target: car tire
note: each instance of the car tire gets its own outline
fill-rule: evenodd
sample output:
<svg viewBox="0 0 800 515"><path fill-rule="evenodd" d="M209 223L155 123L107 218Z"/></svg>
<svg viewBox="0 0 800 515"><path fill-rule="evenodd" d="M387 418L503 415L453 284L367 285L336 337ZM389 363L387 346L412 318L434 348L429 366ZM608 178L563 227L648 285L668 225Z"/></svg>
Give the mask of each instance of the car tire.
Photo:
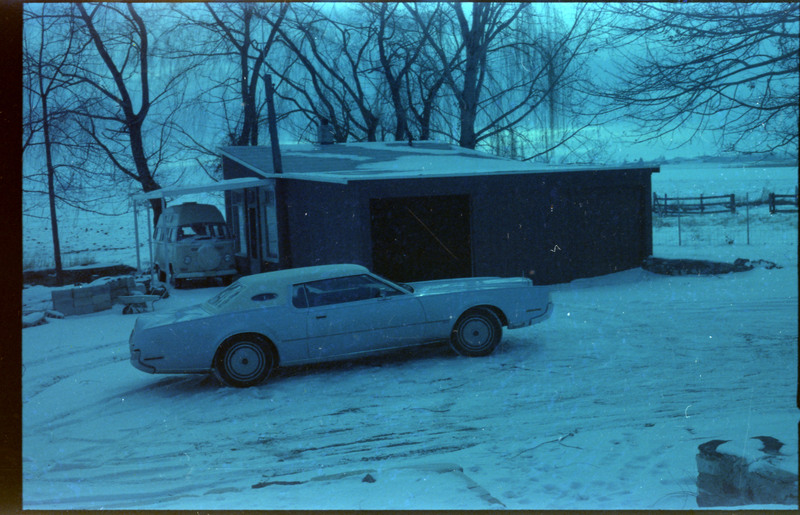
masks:
<svg viewBox="0 0 800 515"><path fill-rule="evenodd" d="M174 274L170 274L169 279L169 283L176 289L182 289L184 286L184 280L179 278L175 278Z"/></svg>
<svg viewBox="0 0 800 515"><path fill-rule="evenodd" d="M481 308L475 308L467 311L460 317L454 326L451 335L451 345L457 353L464 356L475 357L485 356L491 354L500 341L502 334L502 325L496 314L489 309Z"/></svg>
<svg viewBox="0 0 800 515"><path fill-rule="evenodd" d="M216 355L214 367L217 374L223 382L231 386L243 388L256 385L264 381L270 374L275 364L275 357L268 343L262 338L256 335L241 335L228 340L221 345Z"/></svg>

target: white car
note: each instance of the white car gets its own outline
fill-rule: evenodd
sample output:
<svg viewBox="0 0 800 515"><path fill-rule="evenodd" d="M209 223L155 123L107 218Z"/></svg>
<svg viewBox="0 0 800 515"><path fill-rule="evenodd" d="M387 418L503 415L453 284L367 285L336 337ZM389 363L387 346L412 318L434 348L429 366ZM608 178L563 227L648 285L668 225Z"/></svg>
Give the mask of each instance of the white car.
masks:
<svg viewBox="0 0 800 515"><path fill-rule="evenodd" d="M370 272L364 266L343 264L291 269L243 277L203 304L167 313L151 313L138 317L130 337L131 363L137 369L151 373L213 373L230 386L247 387L263 382L275 367L352 358L404 347L449 340L455 351L464 356L484 356L490 354L500 341L503 325L510 329L528 326L546 320L553 310L549 290L535 285L527 278L469 278L416 282L408 284L394 283Z"/></svg>

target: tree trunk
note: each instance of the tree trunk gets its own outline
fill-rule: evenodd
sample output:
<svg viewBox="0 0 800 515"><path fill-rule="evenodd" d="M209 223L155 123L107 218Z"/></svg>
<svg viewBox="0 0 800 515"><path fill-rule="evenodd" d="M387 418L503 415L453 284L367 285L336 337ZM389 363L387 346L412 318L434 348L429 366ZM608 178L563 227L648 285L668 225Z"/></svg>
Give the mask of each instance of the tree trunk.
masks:
<svg viewBox="0 0 800 515"><path fill-rule="evenodd" d="M45 151L47 175L48 193L49 206L52 234L56 280L56 285L61 287L64 283L63 267L61 257L60 242L56 209L55 179L55 169L52 158L52 143L50 137L50 132L48 106L48 97L45 93L43 74L40 72L38 76L42 108L43 132Z"/></svg>
<svg viewBox="0 0 800 515"><path fill-rule="evenodd" d="M64 277L60 246L60 241L56 208L56 200L54 180L55 174L55 169L52 162L51 146L48 123L44 123L44 131L48 187L49 206L52 234L55 268L56 280L56 286L63 286L64 282ZM44 119L47 120L46 109L46 102L43 98L43 113L45 113Z"/></svg>

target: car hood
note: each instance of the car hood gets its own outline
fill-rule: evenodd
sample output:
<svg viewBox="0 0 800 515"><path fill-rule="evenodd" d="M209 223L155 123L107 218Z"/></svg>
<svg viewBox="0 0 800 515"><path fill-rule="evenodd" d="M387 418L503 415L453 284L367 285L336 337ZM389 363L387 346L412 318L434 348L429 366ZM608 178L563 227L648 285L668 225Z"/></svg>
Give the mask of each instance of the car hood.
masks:
<svg viewBox="0 0 800 515"><path fill-rule="evenodd" d="M427 294L446 293L476 290L483 290L497 288L522 287L527 287L532 286L532 280L520 277L516 278L482 277L475 278L449 279L406 283L413 287L415 293L420 294Z"/></svg>
<svg viewBox="0 0 800 515"><path fill-rule="evenodd" d="M211 314L200 304L191 306L171 311L141 315L137 320L135 326L135 331L161 326L184 322L207 317Z"/></svg>

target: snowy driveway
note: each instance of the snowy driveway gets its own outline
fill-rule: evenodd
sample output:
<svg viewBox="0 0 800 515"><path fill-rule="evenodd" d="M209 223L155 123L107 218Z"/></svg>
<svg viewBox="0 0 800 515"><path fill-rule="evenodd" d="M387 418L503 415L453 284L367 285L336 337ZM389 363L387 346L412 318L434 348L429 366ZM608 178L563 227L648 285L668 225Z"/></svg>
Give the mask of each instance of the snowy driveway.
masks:
<svg viewBox="0 0 800 515"><path fill-rule="evenodd" d="M244 390L222 387L209 376L152 376L137 371L128 364L127 338L135 319L114 310L59 320L23 330L23 506L28 509L231 508L273 509L444 508L695 508L696 445L715 438L732 439L765 434L797 442L795 398L797 379L797 268L792 267L707 277L666 277L635 270L558 286L552 296L557 308L549 321L530 328L508 331L495 353L487 358L458 358L446 344L379 358L278 371L265 385ZM214 294L218 289L183 290L156 304L157 311L198 302Z"/></svg>

